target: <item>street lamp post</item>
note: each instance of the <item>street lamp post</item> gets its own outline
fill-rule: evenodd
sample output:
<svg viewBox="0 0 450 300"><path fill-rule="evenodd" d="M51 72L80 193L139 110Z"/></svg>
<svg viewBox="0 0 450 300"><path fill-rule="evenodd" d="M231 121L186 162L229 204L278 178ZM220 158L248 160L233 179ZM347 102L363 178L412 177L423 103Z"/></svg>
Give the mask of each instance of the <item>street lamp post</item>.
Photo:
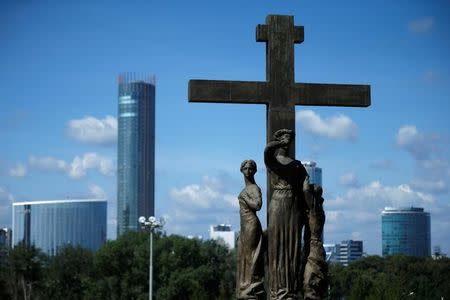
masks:
<svg viewBox="0 0 450 300"><path fill-rule="evenodd" d="M142 216L138 220L141 225L142 230L143 229L149 229L150 235L149 249L150 254L149 261L149 300L152 300L153 298L152 294L153 290L152 284L153 280L153 230L162 226L160 222L153 216L149 217L147 222L146 217Z"/></svg>

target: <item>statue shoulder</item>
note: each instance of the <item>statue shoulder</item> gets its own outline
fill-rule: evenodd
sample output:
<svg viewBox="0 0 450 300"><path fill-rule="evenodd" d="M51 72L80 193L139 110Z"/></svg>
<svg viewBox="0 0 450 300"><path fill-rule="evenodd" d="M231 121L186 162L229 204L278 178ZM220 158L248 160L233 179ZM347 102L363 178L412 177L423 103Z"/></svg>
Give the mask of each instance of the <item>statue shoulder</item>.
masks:
<svg viewBox="0 0 450 300"><path fill-rule="evenodd" d="M254 184L250 185L246 187L248 193L253 195L258 194L260 195L261 194L261 190L258 185Z"/></svg>

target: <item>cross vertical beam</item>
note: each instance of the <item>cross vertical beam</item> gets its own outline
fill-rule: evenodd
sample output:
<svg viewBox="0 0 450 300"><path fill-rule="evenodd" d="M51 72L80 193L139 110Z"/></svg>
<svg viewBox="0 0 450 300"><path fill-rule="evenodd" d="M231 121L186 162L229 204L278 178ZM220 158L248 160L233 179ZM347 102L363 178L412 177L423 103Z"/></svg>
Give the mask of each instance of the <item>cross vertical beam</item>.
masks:
<svg viewBox="0 0 450 300"><path fill-rule="evenodd" d="M295 132L295 108L293 103L291 103L292 95L292 88L295 84L294 65L294 43L301 43L303 40L303 27L299 26L294 26L294 21L292 16L285 16L269 15L266 19L266 25L257 25L256 38L257 42L266 42L266 79L270 96L270 103L267 108L267 128L266 133L267 137L267 141L271 141L273 133L277 130L284 128L289 129ZM292 143L290 150L291 157L295 157L295 143Z"/></svg>
<svg viewBox="0 0 450 300"><path fill-rule="evenodd" d="M189 102L237 103L242 104L266 104L266 131L267 143L272 139L273 133L280 129L286 128L295 132L295 105L343 106L358 107L366 107L370 105L370 85L295 83L294 64L294 44L304 42L304 26L294 26L293 16L269 15L266 19L266 24L259 24L256 29L256 41L266 43L266 82L249 81L195 80L189 80ZM271 174L267 172L267 207L272 194ZM289 153L291 157L295 158L295 142L292 142Z"/></svg>

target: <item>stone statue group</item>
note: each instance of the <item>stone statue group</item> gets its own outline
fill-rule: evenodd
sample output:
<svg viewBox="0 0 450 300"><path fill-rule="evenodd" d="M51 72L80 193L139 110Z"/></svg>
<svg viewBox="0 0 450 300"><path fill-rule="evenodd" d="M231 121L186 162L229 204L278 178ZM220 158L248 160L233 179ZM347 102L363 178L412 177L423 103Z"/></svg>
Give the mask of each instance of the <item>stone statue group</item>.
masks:
<svg viewBox="0 0 450 300"><path fill-rule="evenodd" d="M245 186L238 197L240 208L240 234L238 244L238 265L236 290L238 299L266 299L268 293L269 299L299 299L300 295L305 299L321 299L327 288L327 267L323 246L322 235L325 218L323 207L322 189L319 185L311 184L307 172L301 162L288 156L288 149L294 138L292 130L282 129L275 132L273 140L267 144L264 154L265 165L271 174L273 191L268 206L268 225L267 232L263 232L261 225L256 213L262 207L262 193L255 181L254 176L257 171L257 164L252 160L245 160L241 165L240 170L244 175Z"/></svg>

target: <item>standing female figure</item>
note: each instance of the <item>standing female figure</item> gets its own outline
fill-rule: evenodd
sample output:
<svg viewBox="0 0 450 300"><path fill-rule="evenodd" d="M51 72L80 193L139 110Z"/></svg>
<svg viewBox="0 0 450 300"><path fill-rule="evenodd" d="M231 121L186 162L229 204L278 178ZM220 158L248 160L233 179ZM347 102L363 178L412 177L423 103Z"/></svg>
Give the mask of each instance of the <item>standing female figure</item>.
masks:
<svg viewBox="0 0 450 300"><path fill-rule="evenodd" d="M264 284L263 280L264 274L263 239L263 234L261 225L255 211L260 210L262 205L262 195L259 186L255 183L254 176L257 170L256 163L252 160L246 160L242 162L240 169L244 176L245 186L238 197L240 208L240 234L238 244L238 251L239 255L237 281L237 299L263 299L264 294Z"/></svg>
<svg viewBox="0 0 450 300"><path fill-rule="evenodd" d="M305 220L305 201L303 191L303 183L308 173L301 162L288 156L289 147L294 138L294 133L287 129L281 129L274 133L274 140L267 144L264 154L265 163L272 176L271 184L273 189L268 209L268 259L270 299L298 299L298 291L302 288L301 267L302 263L301 252L301 235Z"/></svg>

